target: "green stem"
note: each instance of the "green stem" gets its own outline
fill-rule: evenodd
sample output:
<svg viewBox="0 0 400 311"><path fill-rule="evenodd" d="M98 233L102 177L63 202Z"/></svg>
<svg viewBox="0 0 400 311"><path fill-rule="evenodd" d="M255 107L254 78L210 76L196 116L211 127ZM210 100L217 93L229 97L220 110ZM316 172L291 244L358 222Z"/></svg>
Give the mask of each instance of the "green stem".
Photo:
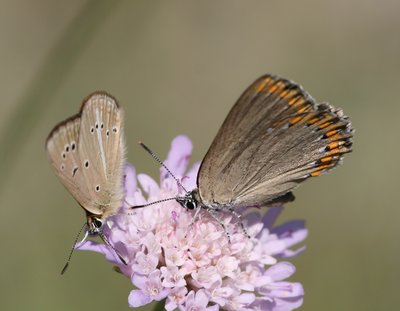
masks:
<svg viewBox="0 0 400 311"><path fill-rule="evenodd" d="M162 300L158 302L157 302L155 306L153 311L165 311L165 301L167 300Z"/></svg>

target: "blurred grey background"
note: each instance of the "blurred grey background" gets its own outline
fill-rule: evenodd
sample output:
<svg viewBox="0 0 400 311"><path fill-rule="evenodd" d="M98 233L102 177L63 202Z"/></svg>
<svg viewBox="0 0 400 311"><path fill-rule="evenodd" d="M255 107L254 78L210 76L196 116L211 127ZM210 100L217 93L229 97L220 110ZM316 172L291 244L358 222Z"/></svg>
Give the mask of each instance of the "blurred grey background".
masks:
<svg viewBox="0 0 400 311"><path fill-rule="evenodd" d="M398 141L400 108L398 91L400 86L400 2L395 0L277 1L107 1L1 0L0 5L0 78L2 95L0 121L0 215L1 223L0 310L128 310L127 297L132 287L129 280L112 271L110 266L99 254L77 251L68 273L62 278L59 274L75 236L84 220L82 210L57 180L47 161L44 148L45 138L55 124L78 111L81 99L94 90L106 90L118 98L125 110L128 159L140 171L158 178L158 165L136 143L142 139L164 159L172 138L179 134L188 134L195 146L193 161L202 158L228 111L240 94L254 79L267 72L281 75L301 83L316 99L342 108L351 118L355 129L354 152L346 157L343 165L330 174L307 182L295 191L297 200L288 206L281 220L296 218L306 219L310 234L306 242L307 251L293 261L298 269L292 280L302 282L306 292L303 310L392 310L398 308L400 246L398 189L400 148Z"/></svg>

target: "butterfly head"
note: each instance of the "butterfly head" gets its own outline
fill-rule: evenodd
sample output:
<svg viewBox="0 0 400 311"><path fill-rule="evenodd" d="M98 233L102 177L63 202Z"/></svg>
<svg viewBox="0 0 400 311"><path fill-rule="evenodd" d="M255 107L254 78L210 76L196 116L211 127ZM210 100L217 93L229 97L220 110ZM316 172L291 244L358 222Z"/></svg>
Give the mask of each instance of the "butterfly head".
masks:
<svg viewBox="0 0 400 311"><path fill-rule="evenodd" d="M102 233L103 221L102 219L96 216L92 215L88 215L87 217L87 221L88 231L90 235L94 236L98 235Z"/></svg>
<svg viewBox="0 0 400 311"><path fill-rule="evenodd" d="M185 196L176 198L176 201L181 204L181 206L187 209L188 210L193 210L197 209L198 205L197 192L198 191L195 190L188 192Z"/></svg>

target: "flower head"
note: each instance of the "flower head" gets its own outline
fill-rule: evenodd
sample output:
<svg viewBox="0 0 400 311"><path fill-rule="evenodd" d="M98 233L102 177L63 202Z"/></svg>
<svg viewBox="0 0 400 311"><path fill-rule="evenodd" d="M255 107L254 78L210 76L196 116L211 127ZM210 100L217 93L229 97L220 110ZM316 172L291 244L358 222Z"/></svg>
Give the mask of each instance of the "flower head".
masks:
<svg viewBox="0 0 400 311"><path fill-rule="evenodd" d="M146 174L136 174L134 167L127 164L125 184L126 190L125 205L118 214L109 218L104 233L118 252L127 261L127 265L123 265L110 247L91 241L85 242L79 249L96 251L101 253L125 275L131 279L132 283L137 289L132 290L128 299L130 307L144 306L154 300L159 301L166 298L165 306L166 310L268 310L291 310L301 306L303 299L302 284L284 281L295 272L295 267L287 262L278 261L278 259L292 257L303 251L304 247L293 251L290 247L306 239L307 231L302 221L293 221L274 227L275 220L282 211L283 207L270 208L263 217L259 211L243 214L243 222L250 237L246 236L231 213L219 213L218 217L229 233L229 239L224 228L206 211L202 211L199 218L192 224L193 211L188 211L174 200L162 202L139 209L130 210L129 206L140 205L166 198L172 198L184 195L183 191L172 177L162 167L160 185ZM188 162L192 149L191 141L183 135L174 139L165 164L189 191L195 188L199 162L187 171Z"/></svg>

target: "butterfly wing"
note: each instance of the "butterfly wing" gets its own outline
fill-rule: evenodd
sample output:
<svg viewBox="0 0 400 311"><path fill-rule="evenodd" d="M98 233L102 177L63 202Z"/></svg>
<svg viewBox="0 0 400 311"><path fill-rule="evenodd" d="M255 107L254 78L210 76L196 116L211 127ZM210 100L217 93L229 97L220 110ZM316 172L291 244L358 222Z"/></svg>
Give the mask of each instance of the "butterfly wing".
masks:
<svg viewBox="0 0 400 311"><path fill-rule="evenodd" d="M122 185L125 148L123 136L123 113L114 98L104 92L95 92L84 100L79 114L57 125L50 134L46 143L47 152L51 163L57 175L62 183L85 210L92 214L106 217L114 213L121 206L123 197L123 189Z"/></svg>
<svg viewBox="0 0 400 311"><path fill-rule="evenodd" d="M325 103L317 104L313 98L298 85L291 81L270 75L265 75L254 82L241 96L229 113L210 147L201 165L197 179L199 193L202 203L207 206L260 206L286 194L307 178L320 175L339 164L344 153L350 152L352 132L351 124L342 112Z"/></svg>
<svg viewBox="0 0 400 311"><path fill-rule="evenodd" d="M83 179L86 185L90 185L87 190L92 199L84 208L94 214L106 217L115 213L122 204L123 196L123 173L125 150L123 130L123 112L113 97L103 92L96 92L88 97L83 103L81 111L81 121L78 150L81 163Z"/></svg>
<svg viewBox="0 0 400 311"><path fill-rule="evenodd" d="M76 115L58 124L50 133L46 141L46 149L49 160L57 176L61 182L79 203L83 207L87 206L90 201L90 195L88 191L87 185L84 181L82 173L81 164L78 151L78 146L80 126L80 115Z"/></svg>

